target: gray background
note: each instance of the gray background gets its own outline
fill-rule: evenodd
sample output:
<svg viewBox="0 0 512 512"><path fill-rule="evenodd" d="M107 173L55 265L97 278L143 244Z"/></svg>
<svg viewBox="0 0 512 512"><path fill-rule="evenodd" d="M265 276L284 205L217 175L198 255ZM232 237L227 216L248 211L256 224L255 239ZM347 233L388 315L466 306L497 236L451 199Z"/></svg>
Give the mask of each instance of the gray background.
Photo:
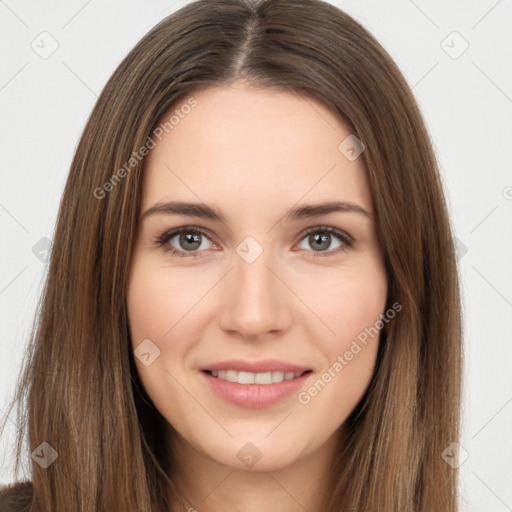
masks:
<svg viewBox="0 0 512 512"><path fill-rule="evenodd" d="M465 347L466 355L462 450L466 457L461 466L462 510L494 512L512 511L512 444L510 433L512 422L511 334L512 306L512 169L512 0L461 1L389 0L346 1L331 2L349 13L373 33L398 64L414 92L427 123L439 159L458 246L465 319ZM0 0L0 221L2 248L0 255L0 416L4 412L13 392L37 300L46 272L44 259L45 237L51 239L60 198L76 144L99 92L122 58L155 23L188 2L155 0L150 3L140 1L30 1ZM0 483L13 481L11 458L2 456L16 429L12 415L9 434L2 439ZM59 47L48 56L53 44Z"/></svg>

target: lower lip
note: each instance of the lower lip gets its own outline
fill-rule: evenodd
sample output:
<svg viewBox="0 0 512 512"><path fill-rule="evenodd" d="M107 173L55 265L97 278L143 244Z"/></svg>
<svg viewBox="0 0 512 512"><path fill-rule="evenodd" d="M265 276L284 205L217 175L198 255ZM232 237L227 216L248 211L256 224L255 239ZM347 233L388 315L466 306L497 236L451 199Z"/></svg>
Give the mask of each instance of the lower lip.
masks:
<svg viewBox="0 0 512 512"><path fill-rule="evenodd" d="M311 372L306 373L296 378L278 383L266 384L245 384L235 383L222 379L214 377L205 371L201 371L201 373L212 390L220 397L238 406L248 408L261 408L270 406L277 403L295 393L297 393L311 374Z"/></svg>

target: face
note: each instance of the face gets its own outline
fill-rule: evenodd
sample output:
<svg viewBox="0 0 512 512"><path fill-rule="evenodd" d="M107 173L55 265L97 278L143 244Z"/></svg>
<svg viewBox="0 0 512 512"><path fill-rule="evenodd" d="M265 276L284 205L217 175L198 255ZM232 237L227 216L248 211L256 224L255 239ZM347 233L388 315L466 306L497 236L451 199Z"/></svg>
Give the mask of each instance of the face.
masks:
<svg viewBox="0 0 512 512"><path fill-rule="evenodd" d="M146 158L140 228L131 271L127 300L132 346L140 379L153 403L174 429L183 447L220 464L238 469L275 470L311 456L336 439L337 431L361 399L370 382L375 366L379 340L374 327L385 311L387 284L382 254L377 240L372 199L362 157L348 149L350 132L344 123L321 103L294 93L252 89L240 82L228 87L210 88L193 95L197 103L193 108L183 108L178 122L162 136ZM336 202L340 208L318 208Z"/></svg>

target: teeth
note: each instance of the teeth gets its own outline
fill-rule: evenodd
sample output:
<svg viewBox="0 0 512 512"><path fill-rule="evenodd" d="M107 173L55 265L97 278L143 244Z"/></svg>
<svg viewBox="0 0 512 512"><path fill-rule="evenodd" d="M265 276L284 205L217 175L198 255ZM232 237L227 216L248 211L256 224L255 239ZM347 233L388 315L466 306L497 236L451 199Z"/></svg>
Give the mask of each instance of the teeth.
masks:
<svg viewBox="0 0 512 512"><path fill-rule="evenodd" d="M303 372L287 372L277 371L261 373L256 373L241 371L240 372L233 370L220 370L218 371L211 371L212 376L231 382L236 382L242 384L268 384L277 383L299 377Z"/></svg>
<svg viewBox="0 0 512 512"><path fill-rule="evenodd" d="M256 374L248 372L244 372L242 371L240 372L234 372L238 377L237 381L241 384L254 384L255 382L255 376Z"/></svg>
<svg viewBox="0 0 512 512"><path fill-rule="evenodd" d="M223 373L225 373L225 374L224 378L227 380L231 382L237 382L237 372L233 370L229 370Z"/></svg>

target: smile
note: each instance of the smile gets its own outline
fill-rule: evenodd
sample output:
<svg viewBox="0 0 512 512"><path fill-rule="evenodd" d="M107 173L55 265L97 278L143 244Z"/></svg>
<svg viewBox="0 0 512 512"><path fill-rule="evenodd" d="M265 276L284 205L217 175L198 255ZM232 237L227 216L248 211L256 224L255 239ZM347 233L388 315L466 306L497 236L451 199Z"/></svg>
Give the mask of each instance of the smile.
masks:
<svg viewBox="0 0 512 512"><path fill-rule="evenodd" d="M238 407L254 409L270 407L295 396L314 375L311 370L293 371L282 371L276 370L261 372L252 372L244 370L233 370L229 369L209 370L204 369L198 373L206 386L214 395Z"/></svg>

